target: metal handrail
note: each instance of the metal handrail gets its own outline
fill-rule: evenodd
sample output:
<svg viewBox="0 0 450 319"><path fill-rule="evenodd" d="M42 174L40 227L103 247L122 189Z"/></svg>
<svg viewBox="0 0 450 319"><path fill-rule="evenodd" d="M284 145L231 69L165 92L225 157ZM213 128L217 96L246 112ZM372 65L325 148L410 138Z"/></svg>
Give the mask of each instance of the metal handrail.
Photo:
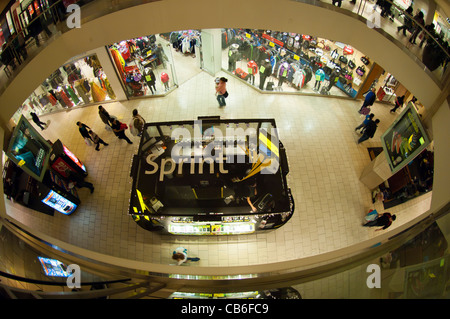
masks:
<svg viewBox="0 0 450 319"><path fill-rule="evenodd" d="M202 288L204 290L217 292L228 291L238 291L243 288L248 289L267 287L279 287L286 285L302 283L336 274L362 264L368 261L373 260L374 256L380 256L399 247L419 234L440 218L450 213L450 201L432 213L421 220L411 225L406 225L393 234L379 235L380 239L369 240L364 246L358 245L358 249L350 253L331 253L327 259L327 254L318 258L312 258L316 261L301 266L303 260L288 261L266 266L262 268L257 265L246 267L237 267L242 275L203 275L205 276L195 275L197 267L182 268L184 273L193 273L193 275L178 275L172 273L180 271L180 267L174 268L170 267L163 271L160 267L157 273L141 269L137 269L111 264L100 265L100 261L87 261L86 256L81 259L74 254L44 242L35 236L31 238L23 233L20 228L9 221L4 225L8 228L13 228L15 234L26 242L35 241L34 248L44 249L48 254L51 250L57 258L75 258L77 263L90 271L107 268L109 274L125 274L136 280L148 281L152 280L156 285L174 285L179 288L181 287L186 291ZM375 247L371 247L378 242L383 243ZM265 270L256 270L259 268Z"/></svg>
<svg viewBox="0 0 450 319"><path fill-rule="evenodd" d="M0 271L0 277L3 277L17 281L33 284L39 285L60 286L65 286L67 282L61 282L49 281L32 279L15 275ZM83 286L94 285L111 284L116 283L120 283L127 282L133 280L130 278L124 278L126 279L111 280L107 281L89 282L82 282L79 284Z"/></svg>

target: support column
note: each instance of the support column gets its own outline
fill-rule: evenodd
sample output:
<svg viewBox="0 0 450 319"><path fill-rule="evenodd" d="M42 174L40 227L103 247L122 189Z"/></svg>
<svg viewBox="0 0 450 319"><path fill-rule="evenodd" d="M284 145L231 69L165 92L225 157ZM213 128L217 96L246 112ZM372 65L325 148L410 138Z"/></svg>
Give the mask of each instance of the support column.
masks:
<svg viewBox="0 0 450 319"><path fill-rule="evenodd" d="M103 69L104 73L105 73L116 96L116 101L124 101L128 99L116 71L112 61L110 58L106 48L105 47L101 47L87 52L90 54L96 54Z"/></svg>
<svg viewBox="0 0 450 319"><path fill-rule="evenodd" d="M434 0L429 0L428 3L429 6L428 7L427 13L424 20L425 21L425 25L427 25L433 22L434 17L437 6Z"/></svg>
<svg viewBox="0 0 450 319"><path fill-rule="evenodd" d="M202 45L203 65L204 70L214 76L218 72L221 70L221 61L222 57L221 50L221 29L202 29L201 32Z"/></svg>

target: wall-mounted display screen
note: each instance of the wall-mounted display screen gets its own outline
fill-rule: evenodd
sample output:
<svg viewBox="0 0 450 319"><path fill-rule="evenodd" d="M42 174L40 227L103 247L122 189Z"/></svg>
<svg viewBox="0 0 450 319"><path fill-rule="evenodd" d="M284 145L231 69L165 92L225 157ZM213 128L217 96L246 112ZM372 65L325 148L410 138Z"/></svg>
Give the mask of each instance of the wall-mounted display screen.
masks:
<svg viewBox="0 0 450 319"><path fill-rule="evenodd" d="M77 207L77 205L65 198L59 194L52 190L50 190L50 191L44 199L42 199L42 202L51 207L64 214L68 215L74 212Z"/></svg>
<svg viewBox="0 0 450 319"><path fill-rule="evenodd" d="M428 137L418 117L417 113L413 107L407 107L381 137L382 145L392 172L395 173L405 166L427 147L430 142Z"/></svg>
<svg viewBox="0 0 450 319"><path fill-rule="evenodd" d="M86 168L84 164L70 151L67 147L63 145L63 149L65 154L72 159L72 161L84 171L86 171Z"/></svg>
<svg viewBox="0 0 450 319"><path fill-rule="evenodd" d="M67 271L67 267L61 262L55 259L53 259L42 257L37 257L40 262L44 271L47 276L58 277L69 277L70 275Z"/></svg>
<svg viewBox="0 0 450 319"><path fill-rule="evenodd" d="M20 167L29 175L38 181L42 181L47 168L48 161L51 148L50 144L37 132L24 116L22 116L19 121L13 132L6 154L16 165Z"/></svg>

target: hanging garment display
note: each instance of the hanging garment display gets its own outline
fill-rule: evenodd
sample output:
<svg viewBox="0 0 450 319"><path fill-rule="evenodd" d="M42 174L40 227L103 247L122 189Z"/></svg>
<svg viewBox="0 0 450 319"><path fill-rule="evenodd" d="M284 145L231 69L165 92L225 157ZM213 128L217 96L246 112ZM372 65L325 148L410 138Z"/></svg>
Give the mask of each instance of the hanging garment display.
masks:
<svg viewBox="0 0 450 319"><path fill-rule="evenodd" d="M54 93L56 97L56 98L61 105L62 107L67 108L68 106L65 102L60 93L61 92L56 92Z"/></svg>
<svg viewBox="0 0 450 319"><path fill-rule="evenodd" d="M70 97L74 103L75 105L79 103L80 101L78 97L75 93L72 87L70 85L66 87L68 93Z"/></svg>
<svg viewBox="0 0 450 319"><path fill-rule="evenodd" d="M90 102L89 98L86 93L85 89L83 87L81 82L79 81L75 83L75 90L76 90L78 94L81 98L83 100L84 104L88 104Z"/></svg>
<svg viewBox="0 0 450 319"><path fill-rule="evenodd" d="M106 78L104 78L104 82L106 89L108 95L110 99L115 100L116 98L116 96L112 88L108 79Z"/></svg>
<svg viewBox="0 0 450 319"><path fill-rule="evenodd" d="M50 94L47 95L47 96L49 100L53 107L54 106L57 104L57 100L54 95Z"/></svg>
<svg viewBox="0 0 450 319"><path fill-rule="evenodd" d="M105 100L106 96L106 92L101 89L95 82L91 82L90 85L91 85L92 95L94 102L102 102Z"/></svg>
<svg viewBox="0 0 450 319"><path fill-rule="evenodd" d="M64 90L63 90L59 92L62 99L68 108L69 107L73 107L73 103L72 102L67 95Z"/></svg>

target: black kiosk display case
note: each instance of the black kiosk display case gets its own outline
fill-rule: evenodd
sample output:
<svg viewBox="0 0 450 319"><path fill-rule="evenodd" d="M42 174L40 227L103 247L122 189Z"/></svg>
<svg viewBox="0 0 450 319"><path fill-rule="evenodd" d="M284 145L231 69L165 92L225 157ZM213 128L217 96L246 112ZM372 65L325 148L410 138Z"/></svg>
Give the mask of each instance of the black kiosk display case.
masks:
<svg viewBox="0 0 450 319"><path fill-rule="evenodd" d="M133 158L131 170L132 184L129 213L139 226L148 230L177 235L223 235L246 234L278 228L288 222L294 211L294 202L287 184L287 175L289 171L285 148L279 140L274 119L250 119L222 120L218 117L207 117L192 121L147 123L144 128L138 152Z"/></svg>

